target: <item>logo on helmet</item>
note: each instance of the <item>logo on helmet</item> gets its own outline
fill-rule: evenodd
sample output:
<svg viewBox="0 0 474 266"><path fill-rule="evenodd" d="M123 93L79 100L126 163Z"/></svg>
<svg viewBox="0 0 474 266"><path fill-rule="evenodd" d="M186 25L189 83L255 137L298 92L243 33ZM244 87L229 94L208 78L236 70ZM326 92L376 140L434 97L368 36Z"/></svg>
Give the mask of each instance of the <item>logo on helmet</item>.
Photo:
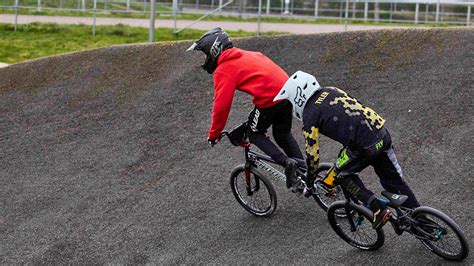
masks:
<svg viewBox="0 0 474 266"><path fill-rule="evenodd" d="M302 90L302 88L298 86L297 88L297 92L294 101L296 106L297 105L298 107L302 107L306 101L307 100L305 95L303 94L303 90L307 88L308 84L306 84Z"/></svg>
<svg viewBox="0 0 474 266"><path fill-rule="evenodd" d="M217 40L219 39L219 36L218 36L211 47L210 51L210 55L215 58L219 56L222 51L222 42Z"/></svg>

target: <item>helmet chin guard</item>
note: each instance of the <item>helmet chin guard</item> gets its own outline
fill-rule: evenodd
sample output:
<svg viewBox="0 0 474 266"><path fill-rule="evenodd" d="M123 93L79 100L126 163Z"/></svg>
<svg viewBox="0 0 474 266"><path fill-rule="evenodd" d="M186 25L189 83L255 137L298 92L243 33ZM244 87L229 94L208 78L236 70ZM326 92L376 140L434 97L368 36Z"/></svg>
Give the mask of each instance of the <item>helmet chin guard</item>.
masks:
<svg viewBox="0 0 474 266"><path fill-rule="evenodd" d="M307 101L317 90L322 89L314 76L309 74L302 71L298 71L289 78L282 88L278 94L273 100L276 101L286 99L290 101L293 107L293 114L298 120L302 121L302 114Z"/></svg>

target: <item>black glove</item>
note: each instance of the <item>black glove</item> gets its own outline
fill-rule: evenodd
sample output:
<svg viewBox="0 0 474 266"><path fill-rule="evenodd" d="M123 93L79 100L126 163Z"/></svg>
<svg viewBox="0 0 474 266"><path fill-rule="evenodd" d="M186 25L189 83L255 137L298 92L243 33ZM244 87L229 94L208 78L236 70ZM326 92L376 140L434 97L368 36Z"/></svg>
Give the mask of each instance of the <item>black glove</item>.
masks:
<svg viewBox="0 0 474 266"><path fill-rule="evenodd" d="M218 139L212 140L209 138L207 140L208 142L211 146L212 147L218 143Z"/></svg>

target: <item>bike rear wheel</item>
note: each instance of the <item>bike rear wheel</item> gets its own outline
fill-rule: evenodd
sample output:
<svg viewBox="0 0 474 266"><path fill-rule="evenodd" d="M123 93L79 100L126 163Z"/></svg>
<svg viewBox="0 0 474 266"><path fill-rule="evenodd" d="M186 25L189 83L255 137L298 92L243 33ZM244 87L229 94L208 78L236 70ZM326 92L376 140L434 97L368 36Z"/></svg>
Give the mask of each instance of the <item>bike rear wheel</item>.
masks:
<svg viewBox="0 0 474 266"><path fill-rule="evenodd" d="M260 217L267 217L273 214L277 206L277 198L276 193L270 181L267 179L254 168L249 169L250 174L249 187L247 184L244 165L238 165L232 172L230 180L230 185L234 196L238 202L245 210L254 215Z"/></svg>
<svg viewBox="0 0 474 266"><path fill-rule="evenodd" d="M332 204L329 208L327 214L329 223L335 232L346 242L353 246L363 250L376 250L384 244L385 236L383 230L380 228L376 230L372 228L371 217L367 214L359 211L344 201L339 201ZM337 214L345 213L344 218Z"/></svg>
<svg viewBox="0 0 474 266"><path fill-rule="evenodd" d="M344 200L345 198L342 190L340 186L337 186L333 188L327 188L322 181L326 176L328 172L334 164L326 163L321 163L317 170L317 174L318 176L314 184L315 190L313 197L314 199L323 210L327 212L328 209L331 204L337 201ZM345 213L338 212L337 214L341 217L345 217Z"/></svg>
<svg viewBox="0 0 474 266"><path fill-rule="evenodd" d="M413 227L417 231L415 234L424 245L428 249L444 259L454 261L462 261L468 256L469 250L467 241L463 232L460 228L449 216L438 210L428 207L420 207L415 209L412 216L419 224Z"/></svg>

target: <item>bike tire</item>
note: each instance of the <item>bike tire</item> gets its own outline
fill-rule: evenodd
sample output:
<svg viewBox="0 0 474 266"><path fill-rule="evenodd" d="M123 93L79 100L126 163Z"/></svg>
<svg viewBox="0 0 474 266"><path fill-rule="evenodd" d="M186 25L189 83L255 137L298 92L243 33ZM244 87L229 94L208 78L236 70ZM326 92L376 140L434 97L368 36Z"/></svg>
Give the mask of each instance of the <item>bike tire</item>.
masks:
<svg viewBox="0 0 474 266"><path fill-rule="evenodd" d="M411 215L419 224L418 228L420 228L429 233L433 237L430 239L425 239L418 237L425 247L437 255L447 260L454 261L462 261L468 256L469 248L465 235L458 225L447 215L440 211L430 207L425 206L416 208ZM454 250L450 244L457 244L458 247Z"/></svg>
<svg viewBox="0 0 474 266"><path fill-rule="evenodd" d="M272 215L276 209L277 205L277 195L270 181L266 178L256 169L252 167L250 168L251 188L251 195L249 195L246 188L245 173L245 165L239 165L233 169L230 179L230 185L234 196L238 203L248 212L258 217L268 217Z"/></svg>
<svg viewBox="0 0 474 266"><path fill-rule="evenodd" d="M318 168L317 171L318 178L316 180L314 186L316 191L313 195L313 198L322 209L327 212L330 205L335 202L340 200L344 200L344 195L342 190L340 186L336 186L333 191L329 192L318 184L316 181L321 180L327 175L327 171L334 165L330 163L321 163ZM340 217L344 217L346 215L340 212L339 215Z"/></svg>
<svg viewBox="0 0 474 266"><path fill-rule="evenodd" d="M372 218L368 213L357 210L354 206L350 205L345 201L338 201L330 205L327 214L329 223L338 236L351 245L362 250L377 250L384 244L385 238L384 232L381 227L376 230L372 228L372 223L370 222ZM337 215L342 211L347 214L343 217ZM354 224L355 230L351 230L351 224Z"/></svg>

